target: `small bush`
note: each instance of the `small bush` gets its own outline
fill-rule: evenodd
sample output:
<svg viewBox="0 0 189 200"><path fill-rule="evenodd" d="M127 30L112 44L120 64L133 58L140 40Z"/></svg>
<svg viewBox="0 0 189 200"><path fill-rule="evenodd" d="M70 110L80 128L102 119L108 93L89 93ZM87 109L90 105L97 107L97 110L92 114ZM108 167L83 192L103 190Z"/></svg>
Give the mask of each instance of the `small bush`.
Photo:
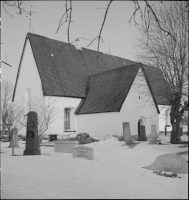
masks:
<svg viewBox="0 0 189 200"><path fill-rule="evenodd" d="M86 144L99 141L100 140L93 139L95 138L90 137L90 135L86 133L80 133L75 136L77 137L69 137L65 139L61 139L64 141L78 141L79 144Z"/></svg>

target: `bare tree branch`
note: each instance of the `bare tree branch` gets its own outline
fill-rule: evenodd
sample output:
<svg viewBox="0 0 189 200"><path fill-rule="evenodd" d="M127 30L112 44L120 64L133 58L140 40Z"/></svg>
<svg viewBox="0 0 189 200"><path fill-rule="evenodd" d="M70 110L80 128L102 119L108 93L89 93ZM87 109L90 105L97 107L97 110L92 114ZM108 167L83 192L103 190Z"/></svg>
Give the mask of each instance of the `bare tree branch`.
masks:
<svg viewBox="0 0 189 200"><path fill-rule="evenodd" d="M13 67L11 65L6 62L5 62L1 60L1 62L11 67Z"/></svg>
<svg viewBox="0 0 189 200"><path fill-rule="evenodd" d="M139 30L141 34L136 45L138 55L137 56L141 61L149 65L157 67L161 72L168 86L163 90L161 92L161 98L168 98L171 106L170 118L173 129L177 135L177 139L179 139L180 125L181 115L180 110L182 103L186 101L188 96L188 34L188 11L185 10L186 3L182 1L183 2L165 2L163 7L159 6L155 11L156 17L151 18L150 25L147 32L145 25L141 26ZM153 74L152 73L151 78L152 83L156 79L157 75ZM169 32L171 37L165 37L165 33ZM157 19L161 25L160 29ZM146 40L149 43L146 46Z"/></svg>
<svg viewBox="0 0 189 200"><path fill-rule="evenodd" d="M97 38L98 40L98 44L97 51L99 52L100 41L104 42L102 38L101 39L101 34L105 23L108 11L111 4L113 0L110 0L110 1L106 9L106 10L103 21L99 34L99 35L92 40L89 45L86 46L90 46Z"/></svg>
<svg viewBox="0 0 189 200"><path fill-rule="evenodd" d="M11 17L12 18L15 16L13 15L9 12L6 10L5 6L10 7L16 8L18 11L17 13L16 11L17 14L22 15L24 13L29 14L29 12L27 12L24 8L20 7L23 5L23 1L3 1L3 7L4 9Z"/></svg>
<svg viewBox="0 0 189 200"><path fill-rule="evenodd" d="M67 0L66 0L65 7L66 7L66 11L65 12L61 18L57 29L55 33L57 33L62 25L67 22L68 22L68 14L69 16L68 11L72 8L68 8L67 5ZM63 19L66 14L66 18L64 22L62 22Z"/></svg>
<svg viewBox="0 0 189 200"><path fill-rule="evenodd" d="M70 43L70 35L69 37L70 33L69 35L70 29L71 18L72 12L72 1L70 0L70 7L69 20L67 32L68 40L69 45Z"/></svg>

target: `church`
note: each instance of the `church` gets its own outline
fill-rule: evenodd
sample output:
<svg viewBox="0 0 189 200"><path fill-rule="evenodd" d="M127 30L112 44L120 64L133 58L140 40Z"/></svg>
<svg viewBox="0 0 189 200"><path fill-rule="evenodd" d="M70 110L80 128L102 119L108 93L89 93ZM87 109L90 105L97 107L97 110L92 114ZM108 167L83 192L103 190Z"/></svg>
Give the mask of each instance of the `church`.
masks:
<svg viewBox="0 0 189 200"><path fill-rule="evenodd" d="M157 68L108 54L103 53L80 47L78 39L75 45L69 44L42 36L36 34L28 33L26 36L20 61L16 79L12 101L23 105L27 102L35 98L44 101L55 100L63 112L62 117L57 119L48 129L44 134L54 134L63 135L70 134L87 133L91 136L98 134L105 135L123 135L123 122L129 122L131 135L134 138L140 138L140 127L143 126L144 134L148 137L151 133L152 126L156 128L156 133L164 129L166 125L169 125L169 110L170 106L168 101L163 94L164 80L162 74ZM22 128L21 134L26 134L26 129Z"/></svg>

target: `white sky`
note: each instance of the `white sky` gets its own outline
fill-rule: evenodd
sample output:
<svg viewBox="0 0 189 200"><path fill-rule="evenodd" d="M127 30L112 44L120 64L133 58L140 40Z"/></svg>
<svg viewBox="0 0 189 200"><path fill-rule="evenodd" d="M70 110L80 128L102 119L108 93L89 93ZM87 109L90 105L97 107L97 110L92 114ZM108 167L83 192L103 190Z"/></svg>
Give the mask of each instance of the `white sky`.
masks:
<svg viewBox="0 0 189 200"><path fill-rule="evenodd" d="M136 60L134 57L134 43L138 34L134 21L132 19L132 23L128 23L128 22L134 11L134 3L129 1L113 1L109 10L104 28L102 32L102 37L105 43L101 43L100 48L100 52L108 53L110 47L110 54L132 60ZM20 16L16 14L16 9L6 7L9 12L16 17L12 18L4 10L1 2L1 19L2 24L1 31L1 42L3 43L1 46L1 60L6 61L5 56L6 53L7 62L13 66L13 68L1 63L2 71L2 80L9 79L15 82L18 68L26 35L29 31L29 18L24 14ZM32 27L34 28L35 32L30 28L30 33L35 33L49 38L67 42L67 22L62 26L57 34L55 34L60 19L65 11L65 1L23 1L23 7L29 12L32 4L32 11L36 12L32 16ZM73 7L72 16L73 23L71 23L70 34L70 40L71 42L75 40L77 36L92 40L97 36L100 30L105 12L105 9L95 9L98 8L106 8L109 2L107 1L73 1L72 3ZM95 50L97 49L97 41L87 48ZM81 40L81 46L86 47L89 43L89 41ZM138 14L137 22L140 22L140 17ZM142 1L139 4L144 5Z"/></svg>

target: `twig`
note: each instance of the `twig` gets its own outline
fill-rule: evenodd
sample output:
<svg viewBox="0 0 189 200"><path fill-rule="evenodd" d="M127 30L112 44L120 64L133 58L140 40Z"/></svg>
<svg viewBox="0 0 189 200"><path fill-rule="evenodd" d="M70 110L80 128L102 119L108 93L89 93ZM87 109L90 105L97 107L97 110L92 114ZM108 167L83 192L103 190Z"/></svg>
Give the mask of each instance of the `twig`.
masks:
<svg viewBox="0 0 189 200"><path fill-rule="evenodd" d="M104 19L100 30L99 35L92 40L88 46L87 44L87 47L91 45L96 39L98 39L98 43L97 52L99 52L100 40L103 42L104 42L102 38L101 39L101 35L104 25L104 24L106 20L107 14L110 6L113 0L110 0L110 1L106 9L105 16L104 14Z"/></svg>
<svg viewBox="0 0 189 200"><path fill-rule="evenodd" d="M11 67L13 67L11 65L1 60L1 62Z"/></svg>
<svg viewBox="0 0 189 200"><path fill-rule="evenodd" d="M57 33L62 25L67 22L68 18L68 11L72 8L67 8L67 0L66 1L65 5L66 9L65 13L63 15L60 20L59 25L55 33ZM62 24L62 21L65 15L66 15L66 18L64 22Z"/></svg>
<svg viewBox="0 0 189 200"><path fill-rule="evenodd" d="M72 11L72 4L71 0L70 1L70 7L69 20L67 33L68 39L68 43L70 44L69 32L70 30L71 17Z"/></svg>
<svg viewBox="0 0 189 200"><path fill-rule="evenodd" d="M155 19L160 29L164 32L171 36L174 40L175 41L176 41L175 37L168 31L162 28L162 27L159 20L156 15L154 11L148 2L148 1L145 0L145 1L147 8L149 8ZM149 11L148 13L148 19L149 17Z"/></svg>
<svg viewBox="0 0 189 200"><path fill-rule="evenodd" d="M24 11L25 13L28 14L30 13L28 12L23 8L21 8L21 5L24 3L21 1L17 1L17 5L16 2L12 3L13 4L9 3L12 1L3 1L3 7L6 12L11 16L11 18L15 16L13 15L12 15L6 10L5 5L8 6L10 6L14 8L14 7L18 9L18 13L17 11L16 13L21 15Z"/></svg>

